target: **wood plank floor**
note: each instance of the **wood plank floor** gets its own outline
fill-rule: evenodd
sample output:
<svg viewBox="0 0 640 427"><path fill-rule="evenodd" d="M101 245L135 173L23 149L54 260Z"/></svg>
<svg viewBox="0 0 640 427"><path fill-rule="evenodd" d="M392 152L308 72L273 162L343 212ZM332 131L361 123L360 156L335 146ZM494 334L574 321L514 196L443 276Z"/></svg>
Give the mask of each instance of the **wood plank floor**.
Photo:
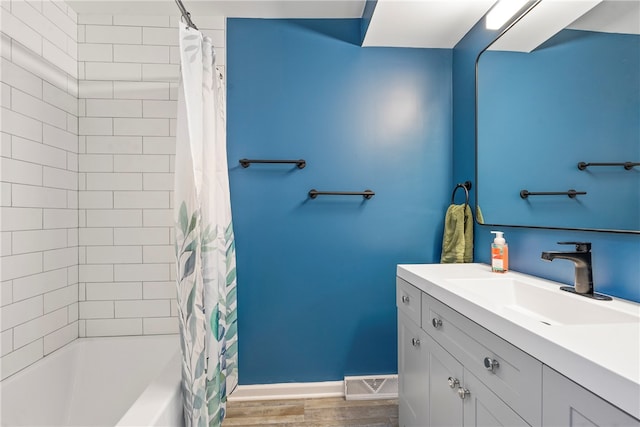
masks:
<svg viewBox="0 0 640 427"><path fill-rule="evenodd" d="M276 427L398 427L398 409L397 400L346 400L342 398L320 398L318 399L302 399L259 401L227 402L227 411L223 427L261 426Z"/></svg>

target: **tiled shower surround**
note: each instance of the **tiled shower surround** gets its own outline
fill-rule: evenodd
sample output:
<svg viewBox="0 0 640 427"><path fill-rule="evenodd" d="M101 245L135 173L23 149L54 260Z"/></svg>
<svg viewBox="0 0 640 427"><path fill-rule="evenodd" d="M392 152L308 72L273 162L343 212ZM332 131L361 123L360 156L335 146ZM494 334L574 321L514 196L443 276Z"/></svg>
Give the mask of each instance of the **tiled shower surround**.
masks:
<svg viewBox="0 0 640 427"><path fill-rule="evenodd" d="M78 128L76 14L62 3L13 1L0 1L2 37L0 78L2 95L1 136L1 228L2 234L1 287L1 375L3 379L78 337Z"/></svg>
<svg viewBox="0 0 640 427"><path fill-rule="evenodd" d="M172 219L176 113L179 66L177 16L142 16L76 15L65 3L12 1L2 0L2 307L2 379L78 337L177 333L175 296ZM219 62L224 65L225 19L220 17L199 17L197 25L213 38Z"/></svg>

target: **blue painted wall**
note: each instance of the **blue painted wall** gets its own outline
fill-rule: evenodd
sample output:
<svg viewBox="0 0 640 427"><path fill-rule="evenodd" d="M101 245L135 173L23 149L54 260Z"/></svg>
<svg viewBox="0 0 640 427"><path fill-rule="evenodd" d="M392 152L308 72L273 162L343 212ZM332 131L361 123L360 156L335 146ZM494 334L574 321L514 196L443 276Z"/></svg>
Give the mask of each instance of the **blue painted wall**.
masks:
<svg viewBox="0 0 640 427"><path fill-rule="evenodd" d="M518 224L578 228L598 228L640 231L640 168L628 171L621 167L594 167L582 172L577 167L578 162L624 162L640 158L640 36L571 30L563 30L532 53L489 51L483 53L479 62L479 130L479 164L494 164L493 168L484 168L479 178L478 197L486 224ZM573 199L566 197L534 197L524 200L519 196L520 190L541 191L565 191L571 188L588 193Z"/></svg>
<svg viewBox="0 0 640 427"><path fill-rule="evenodd" d="M569 284L573 282L573 265L564 261L545 262L540 259L540 252L546 250L563 250L555 242L572 240L591 241L593 244L594 280L597 291L640 302L640 235L635 235L595 232L586 232L504 227L505 235L510 247L510 265L512 269ZM453 141L453 183L471 179L475 174L474 152L475 134L475 60L479 52L497 36L497 32L484 29L484 22L480 21L456 46L453 53L454 122ZM490 263L491 228L477 225L475 229L475 261ZM624 203L619 207L624 210Z"/></svg>
<svg viewBox="0 0 640 427"><path fill-rule="evenodd" d="M360 20L227 20L228 108L228 149L232 205L237 243L240 384L341 380L346 375L395 373L397 369L396 342L395 273L397 263L428 263L439 262L443 217L451 193L452 137L452 50L360 48ZM288 166L251 165L247 170L235 165L240 158L304 158L308 164L302 171ZM360 197L320 197L311 201L306 194L312 188L323 190L375 190L376 196L366 202Z"/></svg>

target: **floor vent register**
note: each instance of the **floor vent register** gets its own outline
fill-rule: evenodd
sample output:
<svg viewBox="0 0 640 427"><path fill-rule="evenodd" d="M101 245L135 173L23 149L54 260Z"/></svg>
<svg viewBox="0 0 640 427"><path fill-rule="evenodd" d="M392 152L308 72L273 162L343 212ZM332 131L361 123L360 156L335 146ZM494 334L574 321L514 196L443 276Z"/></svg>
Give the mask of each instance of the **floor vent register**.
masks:
<svg viewBox="0 0 640 427"><path fill-rule="evenodd" d="M346 400L362 400L385 399L394 399L398 397L398 375L379 375L377 376L349 376L344 378L345 396Z"/></svg>

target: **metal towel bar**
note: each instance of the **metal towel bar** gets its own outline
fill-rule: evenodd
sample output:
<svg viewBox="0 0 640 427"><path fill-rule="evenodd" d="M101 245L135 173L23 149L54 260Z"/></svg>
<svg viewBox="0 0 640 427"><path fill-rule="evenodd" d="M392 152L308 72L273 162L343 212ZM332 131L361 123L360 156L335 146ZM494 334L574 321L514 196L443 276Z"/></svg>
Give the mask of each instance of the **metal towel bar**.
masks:
<svg viewBox="0 0 640 427"><path fill-rule="evenodd" d="M248 168L251 163L272 164L295 164L299 169L303 169L306 165L306 161L304 159L288 160L270 160L260 159L248 159L244 158L239 160L239 162L243 168Z"/></svg>
<svg viewBox="0 0 640 427"><path fill-rule="evenodd" d="M350 196L354 195L359 196L363 196L364 199L371 199L376 193L371 190L367 189L362 192L350 192L328 191L319 191L315 189L311 189L308 194L311 199L315 199L319 195L333 195Z"/></svg>
<svg viewBox="0 0 640 427"><path fill-rule="evenodd" d="M625 170L632 170L636 166L640 166L640 162L625 162L603 163L596 163L578 162L577 166L579 170L584 170L588 167L597 166L623 166Z"/></svg>
<svg viewBox="0 0 640 427"><path fill-rule="evenodd" d="M578 191L571 189L565 192L531 192L525 189L520 191L520 198L526 199L530 196L547 195L552 196L561 195L565 195L570 198L574 198L578 195L585 195L588 193L583 191Z"/></svg>

